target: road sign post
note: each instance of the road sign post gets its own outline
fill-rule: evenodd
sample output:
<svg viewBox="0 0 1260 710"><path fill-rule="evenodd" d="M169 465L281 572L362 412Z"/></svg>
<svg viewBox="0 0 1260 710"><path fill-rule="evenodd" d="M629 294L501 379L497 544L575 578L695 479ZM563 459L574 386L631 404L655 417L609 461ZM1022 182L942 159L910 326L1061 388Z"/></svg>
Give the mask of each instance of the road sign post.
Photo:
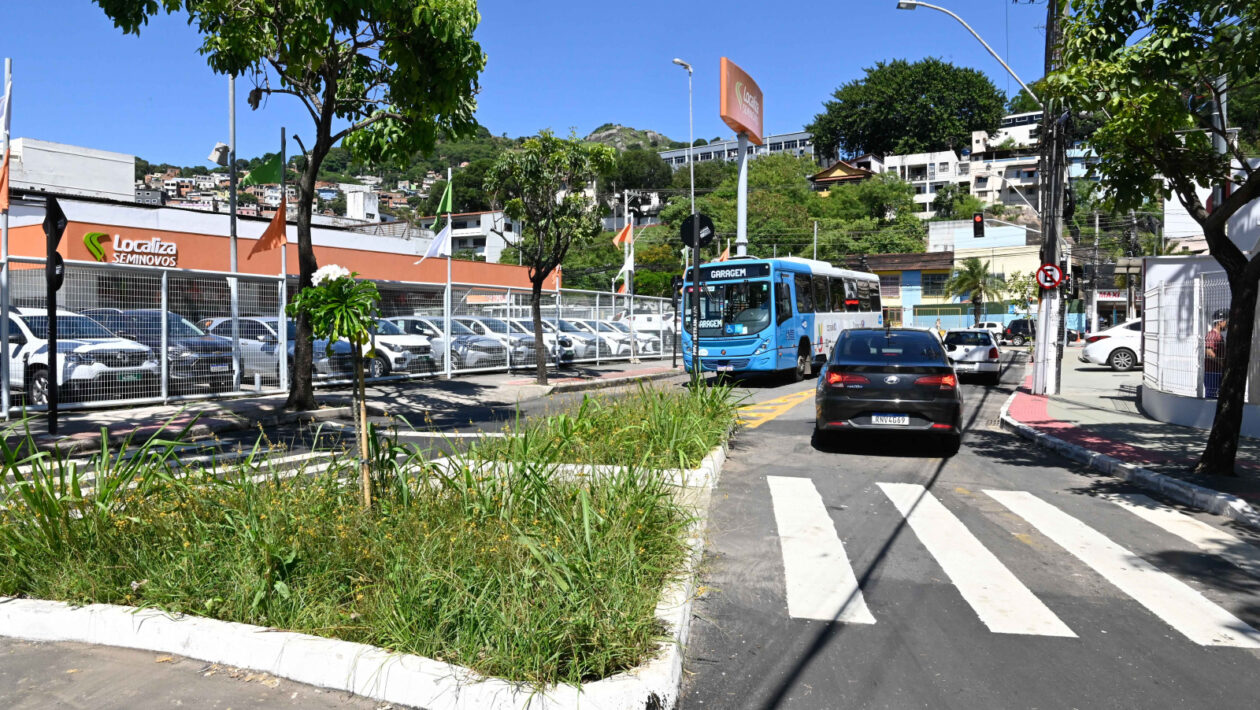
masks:
<svg viewBox="0 0 1260 710"><path fill-rule="evenodd" d="M46 286L47 334L49 358L47 399L48 411L48 429L50 436L57 433L58 382L61 370L57 341L57 322L56 318L57 304L56 293L60 289L64 276L64 265L57 249L67 224L67 219L55 197L48 197L46 204L46 212L43 227L46 237Z"/></svg>
<svg viewBox="0 0 1260 710"><path fill-rule="evenodd" d="M715 227L710 217L700 213L694 213L685 219L680 228L680 236L684 245L688 247L692 255L693 289L691 301L692 307L692 369L693 381L700 377L698 338L699 334L700 264L699 249L711 243L715 235Z"/></svg>

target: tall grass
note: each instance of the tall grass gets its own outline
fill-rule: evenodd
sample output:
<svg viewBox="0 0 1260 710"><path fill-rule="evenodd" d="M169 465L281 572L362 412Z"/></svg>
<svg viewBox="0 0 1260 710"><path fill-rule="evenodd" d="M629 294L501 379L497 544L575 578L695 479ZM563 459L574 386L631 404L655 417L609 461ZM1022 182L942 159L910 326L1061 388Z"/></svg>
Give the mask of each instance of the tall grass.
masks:
<svg viewBox="0 0 1260 710"><path fill-rule="evenodd" d="M6 473L15 476L0 491L0 595L152 607L351 640L466 665L484 674L543 684L584 682L634 667L653 653L661 631L653 614L662 586L683 567L688 516L662 475L642 463L692 465L708 441L720 441L733 421L728 392L659 395L645 389L629 409L612 400L587 400L580 409L529 426L495 452L512 456L515 465L490 472L480 451L439 470L424 461L418 451L373 431L371 453L377 507L363 511L352 457L336 457L331 468L315 476L270 474L261 446L241 465L226 469L186 469L174 458L181 432L101 452L92 463L91 479L57 453L34 453L29 443L1 449ZM557 479L548 473L573 455L613 457L626 466L598 479ZM649 416L696 418L703 410L714 420L707 424L651 422ZM626 439L613 445L597 443L599 427ZM619 417L633 411L642 415L626 422Z"/></svg>

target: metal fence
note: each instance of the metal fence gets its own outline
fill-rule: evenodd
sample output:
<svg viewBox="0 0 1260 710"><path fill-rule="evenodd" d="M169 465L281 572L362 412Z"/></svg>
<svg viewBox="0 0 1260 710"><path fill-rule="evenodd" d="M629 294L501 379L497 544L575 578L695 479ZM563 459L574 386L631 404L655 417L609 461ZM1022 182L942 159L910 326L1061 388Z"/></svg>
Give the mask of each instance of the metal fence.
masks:
<svg viewBox="0 0 1260 710"><path fill-rule="evenodd" d="M1206 357L1206 340L1219 312L1228 312L1231 299L1231 291L1226 277L1218 272L1196 275L1192 281L1181 283L1164 283L1145 291L1143 323L1143 377L1145 386L1164 392L1200 398L1214 395L1215 382L1210 382L1212 374L1220 373L1220 366ZM1253 340L1253 355L1249 383L1260 378L1254 355L1258 338Z"/></svg>
<svg viewBox="0 0 1260 710"><path fill-rule="evenodd" d="M71 409L165 402L188 399L287 392L296 329L282 311L288 295L297 292L296 277L248 275L74 261L66 263L64 284L57 294L58 355L54 364L49 357L45 267L42 259L12 258L8 266L9 378L0 380L8 412L45 409L49 379L58 371L59 408ZM469 284L452 284L448 336L444 284L380 282L382 320L367 353L371 378L413 378L514 370L532 370L536 364L529 290ZM666 299L582 291L545 291L541 298L545 355L552 368L672 356L677 344L671 303ZM354 358L351 344L315 342L312 370L317 383L340 383L351 379Z"/></svg>

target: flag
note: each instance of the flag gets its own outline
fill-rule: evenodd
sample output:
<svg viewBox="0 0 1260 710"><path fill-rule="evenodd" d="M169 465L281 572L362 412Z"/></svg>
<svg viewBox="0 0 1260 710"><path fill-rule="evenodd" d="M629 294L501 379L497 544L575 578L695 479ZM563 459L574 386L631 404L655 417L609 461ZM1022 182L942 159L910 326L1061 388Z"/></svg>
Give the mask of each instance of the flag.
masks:
<svg viewBox="0 0 1260 710"><path fill-rule="evenodd" d="M617 290L617 294L625 294L627 291L627 282L623 281L621 285Z"/></svg>
<svg viewBox="0 0 1260 710"><path fill-rule="evenodd" d="M425 253L420 260L414 263L418 265L424 261L424 259L432 257L449 257L451 253L451 238L450 223L448 223L433 239ZM444 197L444 201L448 198Z"/></svg>
<svg viewBox="0 0 1260 710"><path fill-rule="evenodd" d="M452 182L448 180L442 197L437 207L436 214L449 213L453 212L452 205Z"/></svg>
<svg viewBox="0 0 1260 710"><path fill-rule="evenodd" d="M10 152L7 145L0 167L0 211L7 211L9 207L9 186ZM0 127L6 137L9 133L10 119L11 81L5 85L5 94L0 100Z"/></svg>
<svg viewBox="0 0 1260 710"><path fill-rule="evenodd" d="M727 247L722 253L715 261L721 262L729 260L730 256L730 250L728 245Z"/></svg>
<svg viewBox="0 0 1260 710"><path fill-rule="evenodd" d="M287 242L286 229L286 201L282 198L273 219L249 253L247 260L251 259L257 253L282 247Z"/></svg>
<svg viewBox="0 0 1260 710"><path fill-rule="evenodd" d="M632 225L628 223L614 238L613 241L614 246L621 246L633 243L632 232Z"/></svg>
<svg viewBox="0 0 1260 710"><path fill-rule="evenodd" d="M249 172L247 176L239 182L240 186L280 183L282 176L282 166L281 155L277 153L271 158Z"/></svg>

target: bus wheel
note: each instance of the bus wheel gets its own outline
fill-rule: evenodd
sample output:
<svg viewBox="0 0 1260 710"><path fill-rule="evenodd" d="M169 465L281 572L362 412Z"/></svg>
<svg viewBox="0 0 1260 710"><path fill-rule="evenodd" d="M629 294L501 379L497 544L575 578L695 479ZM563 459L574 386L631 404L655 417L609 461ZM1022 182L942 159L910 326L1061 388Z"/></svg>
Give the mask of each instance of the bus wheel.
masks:
<svg viewBox="0 0 1260 710"><path fill-rule="evenodd" d="M793 374L794 383L802 381L809 375L811 368L810 355L807 346L802 345L798 350L796 365Z"/></svg>

